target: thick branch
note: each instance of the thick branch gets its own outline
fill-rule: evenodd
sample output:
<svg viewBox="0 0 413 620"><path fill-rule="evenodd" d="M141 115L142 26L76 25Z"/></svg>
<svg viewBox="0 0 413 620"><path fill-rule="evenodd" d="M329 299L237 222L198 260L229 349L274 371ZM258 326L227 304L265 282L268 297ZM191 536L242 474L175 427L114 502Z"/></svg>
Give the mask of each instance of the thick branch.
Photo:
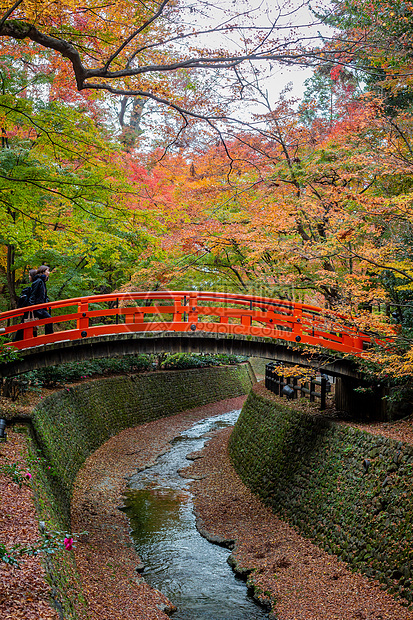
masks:
<svg viewBox="0 0 413 620"><path fill-rule="evenodd" d="M87 88L94 89L102 88L101 84L91 83L87 81L95 78L113 80L136 76L149 73L172 72L181 69L215 69L220 68L232 70L245 61L264 61L274 60L290 64L308 63L312 57L315 61L318 55L313 55L307 51L293 53L286 51L284 45L280 45L272 49L247 54L229 56L214 54L209 57L201 55L164 64L154 64L139 66L131 66L128 61L126 68L116 71L109 71L109 65L120 54L130 39L136 36L136 32L120 47L110 56L102 67L86 68L82 62L79 52L71 42L43 33L30 23L17 20L7 20L0 24L0 37L9 37L19 40L30 39L45 48L55 50L71 62L75 74L77 87L80 90ZM167 0L163 0L162 7L166 6ZM123 94L135 94L130 90ZM148 20L145 26L150 25Z"/></svg>
<svg viewBox="0 0 413 620"><path fill-rule="evenodd" d="M10 37L15 39L22 40L27 38L35 42L48 49L52 49L58 52L64 57L69 59L73 67L75 75L77 87L80 90L83 86L86 75L86 71L81 61L79 53L73 45L65 40L61 40L41 32L35 27L28 23L15 20L10 20L0 25L0 37Z"/></svg>

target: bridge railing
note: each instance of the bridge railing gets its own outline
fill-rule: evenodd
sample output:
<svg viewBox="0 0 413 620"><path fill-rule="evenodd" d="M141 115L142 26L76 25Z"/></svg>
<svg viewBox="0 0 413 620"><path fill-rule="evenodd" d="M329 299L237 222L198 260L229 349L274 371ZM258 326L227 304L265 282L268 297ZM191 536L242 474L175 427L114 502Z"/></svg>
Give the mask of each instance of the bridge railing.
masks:
<svg viewBox="0 0 413 620"><path fill-rule="evenodd" d="M18 330L23 330L23 339L12 343L20 350L48 343L130 332L174 331L179 332L204 332L256 336L318 346L338 351L359 354L371 345L370 335L361 332L344 317L324 310L315 306L256 296L215 292L195 291L157 291L151 292L116 293L68 299L48 303L53 318L45 319L24 319L25 314L45 307L45 303L0 313L0 326L5 328L4 334L12 339ZM54 334L41 335L39 328L50 323L54 325ZM37 336L33 335L37 328Z"/></svg>

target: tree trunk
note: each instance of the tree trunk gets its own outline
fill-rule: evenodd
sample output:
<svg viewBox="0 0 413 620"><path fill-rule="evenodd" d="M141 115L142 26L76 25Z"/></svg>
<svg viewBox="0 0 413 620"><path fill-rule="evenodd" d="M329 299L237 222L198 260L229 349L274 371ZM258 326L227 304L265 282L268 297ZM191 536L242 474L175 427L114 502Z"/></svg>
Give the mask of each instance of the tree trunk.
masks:
<svg viewBox="0 0 413 620"><path fill-rule="evenodd" d="M7 244L7 269L6 273L7 285L9 296L11 308L13 309L17 307L16 285L15 278L15 270L14 266L15 252L15 246L13 245Z"/></svg>

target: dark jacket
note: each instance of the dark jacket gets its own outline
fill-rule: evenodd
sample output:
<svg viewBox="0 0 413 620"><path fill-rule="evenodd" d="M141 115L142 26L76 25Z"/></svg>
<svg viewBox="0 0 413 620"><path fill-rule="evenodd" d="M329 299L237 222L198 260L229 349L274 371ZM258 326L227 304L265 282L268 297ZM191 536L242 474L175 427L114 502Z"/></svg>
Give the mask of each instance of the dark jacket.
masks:
<svg viewBox="0 0 413 620"><path fill-rule="evenodd" d="M29 305L35 305L48 302L49 300L47 294L46 279L46 275L40 273L34 280L31 289L31 293L29 299Z"/></svg>

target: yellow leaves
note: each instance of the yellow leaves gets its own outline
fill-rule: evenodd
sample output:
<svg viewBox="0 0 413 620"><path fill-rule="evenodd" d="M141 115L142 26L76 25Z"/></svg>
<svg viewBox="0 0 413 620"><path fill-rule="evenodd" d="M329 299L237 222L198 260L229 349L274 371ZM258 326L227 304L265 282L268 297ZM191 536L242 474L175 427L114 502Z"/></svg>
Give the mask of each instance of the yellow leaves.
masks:
<svg viewBox="0 0 413 620"><path fill-rule="evenodd" d="M372 363L374 366L376 375L383 378L391 378L400 379L404 377L409 377L413 376L413 345L406 352L396 351L394 349L382 347L363 352L363 359L367 362Z"/></svg>
<svg viewBox="0 0 413 620"><path fill-rule="evenodd" d="M397 370L397 376L413 375L413 345L401 359L392 359L392 371L393 367Z"/></svg>
<svg viewBox="0 0 413 620"><path fill-rule="evenodd" d="M69 0L64 3L54 0L23 0L16 8L10 17L13 19L17 18L37 26L62 22L75 10L76 2ZM5 14L10 8L10 2L0 2L0 8L1 14Z"/></svg>
<svg viewBox="0 0 413 620"><path fill-rule="evenodd" d="M148 17L149 11L160 5L152 0L146 3L146 10L142 3L135 3L128 0L112 0L111 2L102 4L99 0L87 0L79 4L78 0L66 0L62 2L58 0L23 0L10 15L11 20L17 17L21 20L25 20L37 26L48 24L77 27L89 21L90 16L94 16L95 21L102 23L106 21L108 30L110 22L115 32L120 24L132 26L131 22ZM10 3L3 0L0 4L0 10L3 14L11 8Z"/></svg>
<svg viewBox="0 0 413 620"><path fill-rule="evenodd" d="M75 0L66 0L65 2L44 0L23 0L8 16L10 23L15 20L32 25L41 33L55 37L60 41L66 40L69 45L77 48L85 66L95 67L97 63L106 62L107 58L113 55L111 69L124 68L137 49L141 49L139 65L162 63L171 56L167 49L158 51L159 57L154 46L156 39L160 45L167 37L169 27L166 21L158 20L155 24L142 28L158 10L160 4L153 0L143 3L139 3L128 0L114 0L103 4L97 0L88 0L80 4ZM0 15L6 15L11 5L3 0L0 3ZM30 55L34 53L33 46L30 42L25 48ZM62 63L63 58L58 54Z"/></svg>
<svg viewBox="0 0 413 620"><path fill-rule="evenodd" d="M298 365L286 366L282 364L276 365L274 363L272 372L274 374L290 378L295 378L300 379L303 381L308 381L313 378L314 374L314 370L303 367Z"/></svg>

